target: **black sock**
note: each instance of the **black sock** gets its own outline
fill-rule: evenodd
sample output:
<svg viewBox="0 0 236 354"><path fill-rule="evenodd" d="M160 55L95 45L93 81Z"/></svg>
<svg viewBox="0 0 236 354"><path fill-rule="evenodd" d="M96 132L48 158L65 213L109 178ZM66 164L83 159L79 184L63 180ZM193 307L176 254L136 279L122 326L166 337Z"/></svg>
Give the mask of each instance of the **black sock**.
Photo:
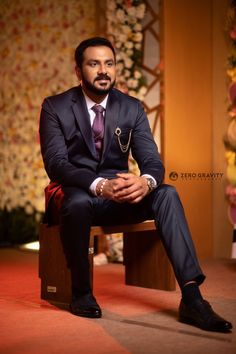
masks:
<svg viewBox="0 0 236 354"><path fill-rule="evenodd" d="M193 303L197 300L199 299L203 299L201 293L197 284L197 283L193 282L195 283L190 283L186 285L181 289L182 291L182 296L183 302L187 305L189 305Z"/></svg>

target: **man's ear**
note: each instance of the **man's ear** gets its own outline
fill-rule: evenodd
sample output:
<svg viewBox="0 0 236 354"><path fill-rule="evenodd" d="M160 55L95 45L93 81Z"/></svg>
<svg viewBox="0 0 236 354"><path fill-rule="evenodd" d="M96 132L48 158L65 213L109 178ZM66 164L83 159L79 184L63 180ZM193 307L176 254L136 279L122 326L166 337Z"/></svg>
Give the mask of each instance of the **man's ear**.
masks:
<svg viewBox="0 0 236 354"><path fill-rule="evenodd" d="M80 68L76 65L75 67L75 71L78 79L80 82L82 80L81 73L81 72Z"/></svg>

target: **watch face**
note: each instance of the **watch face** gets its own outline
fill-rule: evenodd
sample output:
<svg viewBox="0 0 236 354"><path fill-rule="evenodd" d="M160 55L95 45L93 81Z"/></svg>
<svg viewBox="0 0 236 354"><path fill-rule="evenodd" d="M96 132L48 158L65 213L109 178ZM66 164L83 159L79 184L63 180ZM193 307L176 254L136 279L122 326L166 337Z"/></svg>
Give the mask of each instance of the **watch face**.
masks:
<svg viewBox="0 0 236 354"><path fill-rule="evenodd" d="M151 178L147 178L147 182L149 190L151 191L155 188L155 184L153 180Z"/></svg>

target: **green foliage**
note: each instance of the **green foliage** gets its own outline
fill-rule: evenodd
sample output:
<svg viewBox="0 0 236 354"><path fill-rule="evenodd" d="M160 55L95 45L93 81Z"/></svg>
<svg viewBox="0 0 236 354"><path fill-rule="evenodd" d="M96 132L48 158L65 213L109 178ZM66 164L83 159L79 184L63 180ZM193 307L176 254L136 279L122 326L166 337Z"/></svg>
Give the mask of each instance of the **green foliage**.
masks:
<svg viewBox="0 0 236 354"><path fill-rule="evenodd" d="M27 214L23 208L18 208L11 211L4 210L0 210L0 245L12 245L21 244L38 240L38 230L40 221L39 213ZM42 220L42 214L41 217Z"/></svg>
<svg viewBox="0 0 236 354"><path fill-rule="evenodd" d="M236 67L236 59L235 55L232 55L228 57L228 60L229 68L233 68Z"/></svg>

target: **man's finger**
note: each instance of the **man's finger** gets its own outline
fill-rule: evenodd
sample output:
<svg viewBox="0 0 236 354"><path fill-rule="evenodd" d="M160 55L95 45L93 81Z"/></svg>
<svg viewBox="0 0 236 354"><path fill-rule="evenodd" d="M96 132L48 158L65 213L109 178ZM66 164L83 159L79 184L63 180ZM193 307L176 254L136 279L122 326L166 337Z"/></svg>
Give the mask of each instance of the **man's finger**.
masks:
<svg viewBox="0 0 236 354"><path fill-rule="evenodd" d="M118 177L122 178L126 180L132 178L130 177L134 177L135 176L131 173L118 173L117 176Z"/></svg>

